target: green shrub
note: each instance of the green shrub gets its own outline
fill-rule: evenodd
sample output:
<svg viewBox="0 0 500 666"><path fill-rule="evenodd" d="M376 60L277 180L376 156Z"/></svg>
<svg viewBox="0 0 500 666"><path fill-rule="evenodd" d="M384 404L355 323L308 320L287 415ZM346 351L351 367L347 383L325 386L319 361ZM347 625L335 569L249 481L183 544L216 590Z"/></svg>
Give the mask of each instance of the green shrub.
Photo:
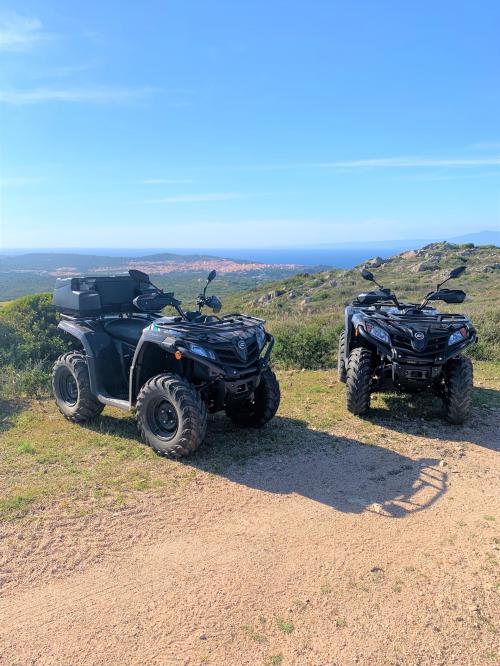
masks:
<svg viewBox="0 0 500 666"><path fill-rule="evenodd" d="M302 323L288 323L282 322L274 324L271 328L276 341L273 353L273 359L277 365L287 368L294 367L310 369L328 368L335 366L339 332L344 324L328 321L317 321L313 320Z"/></svg>
<svg viewBox="0 0 500 666"><path fill-rule="evenodd" d="M57 328L58 316L51 304L51 294L39 294L22 297L5 306L0 312L0 392L5 395L33 394L48 390L51 366L55 359L70 348L70 343Z"/></svg>
<svg viewBox="0 0 500 666"><path fill-rule="evenodd" d="M473 315L472 320L477 330L478 336L478 342L467 349L466 353L474 359L481 360L500 361L500 309L488 310Z"/></svg>

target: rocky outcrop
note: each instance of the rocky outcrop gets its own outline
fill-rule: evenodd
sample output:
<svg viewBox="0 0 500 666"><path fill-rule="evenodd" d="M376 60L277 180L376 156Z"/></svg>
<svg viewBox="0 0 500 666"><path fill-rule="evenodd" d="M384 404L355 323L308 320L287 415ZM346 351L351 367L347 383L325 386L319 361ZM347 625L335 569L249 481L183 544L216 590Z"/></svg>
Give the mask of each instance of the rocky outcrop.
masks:
<svg viewBox="0 0 500 666"><path fill-rule="evenodd" d="M415 272L419 272L434 271L440 268L438 261L434 259L432 259L425 261L421 262L415 265L412 270Z"/></svg>

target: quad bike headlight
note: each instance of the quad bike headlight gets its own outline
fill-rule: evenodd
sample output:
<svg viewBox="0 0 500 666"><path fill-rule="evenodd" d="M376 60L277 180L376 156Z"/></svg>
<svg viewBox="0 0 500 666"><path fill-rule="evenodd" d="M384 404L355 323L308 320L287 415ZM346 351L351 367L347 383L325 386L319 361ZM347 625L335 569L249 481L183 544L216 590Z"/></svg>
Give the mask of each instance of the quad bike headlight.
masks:
<svg viewBox="0 0 500 666"><path fill-rule="evenodd" d="M259 349L260 351L264 346L266 342L267 336L267 335L263 327L259 325L256 329L256 337Z"/></svg>
<svg viewBox="0 0 500 666"><path fill-rule="evenodd" d="M211 350L201 346L193 343L189 343L189 348L191 352L197 355L205 357L212 359L216 359L215 353Z"/></svg>
<svg viewBox="0 0 500 666"><path fill-rule="evenodd" d="M448 346L451 346L458 343L463 341L467 336L467 328L464 326L459 329L453 332L449 337L448 342Z"/></svg>
<svg viewBox="0 0 500 666"><path fill-rule="evenodd" d="M370 323L366 323L366 329L369 334L373 337L387 344L390 344L390 338L388 333L384 329L379 326Z"/></svg>

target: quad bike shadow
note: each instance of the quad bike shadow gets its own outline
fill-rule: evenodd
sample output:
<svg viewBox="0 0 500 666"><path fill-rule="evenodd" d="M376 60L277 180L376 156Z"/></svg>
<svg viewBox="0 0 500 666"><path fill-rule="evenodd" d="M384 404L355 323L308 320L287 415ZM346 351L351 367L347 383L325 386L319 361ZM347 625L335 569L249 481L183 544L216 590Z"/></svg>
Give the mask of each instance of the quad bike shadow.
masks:
<svg viewBox="0 0 500 666"><path fill-rule="evenodd" d="M447 474L439 466L439 460L428 458L412 459L390 449L347 437L335 437L328 433L310 429L304 421L276 416L274 421L261 431L245 434L243 442L239 431L233 429L228 433L227 421L221 418L213 418L205 446L193 457L183 463L204 470L211 470L213 457L226 459L212 471L236 483L271 493L300 495L342 512L359 514L366 511L392 518L401 518L430 508L447 490ZM226 443L237 436L237 445Z"/></svg>
<svg viewBox="0 0 500 666"><path fill-rule="evenodd" d="M215 415L210 418L207 437L202 447L192 455L179 461L182 465L221 476L235 483L266 492L287 495L299 495L342 512L360 514L366 511L388 518L401 518L428 509L443 496L447 489L447 473L439 467L439 459L421 458L415 460L390 449L347 437L337 437L325 432L311 429L305 421L277 416L262 429L249 430L236 428L230 420L221 415ZM137 428L132 418L117 418L106 414L83 426L98 432L105 432L127 439L138 439Z"/></svg>
<svg viewBox="0 0 500 666"><path fill-rule="evenodd" d="M422 393L410 395L402 394L392 394L384 395L384 406L377 404L373 404L369 412L363 418L372 423L405 434L423 435L427 438L441 440L453 443L462 443L466 442L496 451L500 451L500 436L497 425L497 411L500 407L500 391L495 389L475 387L473 400L474 404L470 420L463 425L454 425L443 421L444 408L441 402L433 396ZM484 408L494 407L495 411Z"/></svg>

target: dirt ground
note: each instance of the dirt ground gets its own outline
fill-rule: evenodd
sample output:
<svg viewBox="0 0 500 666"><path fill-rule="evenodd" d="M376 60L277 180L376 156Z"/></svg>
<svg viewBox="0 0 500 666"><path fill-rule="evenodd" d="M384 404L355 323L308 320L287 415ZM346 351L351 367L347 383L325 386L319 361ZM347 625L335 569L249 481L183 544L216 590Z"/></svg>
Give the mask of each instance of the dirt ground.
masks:
<svg viewBox="0 0 500 666"><path fill-rule="evenodd" d="M290 445L209 472L192 462L182 463L193 472L191 482L164 496L162 492L139 494L130 505L71 518L54 506L27 520L4 522L0 544L3 597L0 602L0 663L11 666L184 665L301 665L432 666L496 664L499 659L500 472L498 410L477 407L471 424L463 428L450 427L435 419L418 427L377 418L367 421L343 417L328 428L316 429L283 414L257 436L265 439L279 433ZM216 448L224 433L226 419L214 417L206 447Z"/></svg>

